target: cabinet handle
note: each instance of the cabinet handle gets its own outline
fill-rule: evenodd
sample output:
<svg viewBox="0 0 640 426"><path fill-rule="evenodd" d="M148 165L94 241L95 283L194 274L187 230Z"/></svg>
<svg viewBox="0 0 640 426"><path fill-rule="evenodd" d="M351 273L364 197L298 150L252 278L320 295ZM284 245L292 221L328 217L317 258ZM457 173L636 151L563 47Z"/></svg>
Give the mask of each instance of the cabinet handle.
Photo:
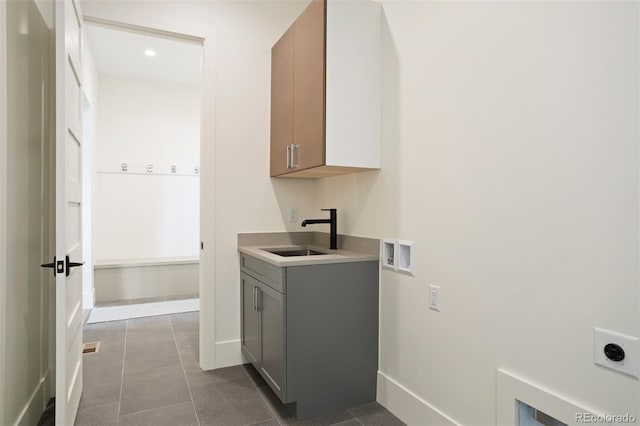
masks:
<svg viewBox="0 0 640 426"><path fill-rule="evenodd" d="M300 145L296 144L292 144L291 147L291 168L294 169L298 167L298 156L297 151L300 147Z"/></svg>
<svg viewBox="0 0 640 426"><path fill-rule="evenodd" d="M291 159L292 145L290 144L288 144L286 148L286 155L287 169L291 169Z"/></svg>
<svg viewBox="0 0 640 426"><path fill-rule="evenodd" d="M261 292L259 288L257 286L256 288L256 310L257 312L260 311L260 298Z"/></svg>
<svg viewBox="0 0 640 426"><path fill-rule="evenodd" d="M253 307L254 311L257 311L257 287L254 286L253 291Z"/></svg>

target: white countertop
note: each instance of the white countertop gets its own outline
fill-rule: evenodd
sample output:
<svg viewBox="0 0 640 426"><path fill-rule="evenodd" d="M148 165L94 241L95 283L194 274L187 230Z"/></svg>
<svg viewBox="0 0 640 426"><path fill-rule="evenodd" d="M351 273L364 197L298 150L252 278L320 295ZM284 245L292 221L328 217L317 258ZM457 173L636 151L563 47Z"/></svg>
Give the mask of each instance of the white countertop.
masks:
<svg viewBox="0 0 640 426"><path fill-rule="evenodd" d="M241 246L238 248L240 252L279 267L298 266L326 264L355 262L372 261L378 261L380 256L339 249L335 250L331 250L325 247L310 245L298 246L289 244L287 245ZM274 250L300 249L298 248L306 248L327 254L316 255L283 257L266 251L263 249Z"/></svg>

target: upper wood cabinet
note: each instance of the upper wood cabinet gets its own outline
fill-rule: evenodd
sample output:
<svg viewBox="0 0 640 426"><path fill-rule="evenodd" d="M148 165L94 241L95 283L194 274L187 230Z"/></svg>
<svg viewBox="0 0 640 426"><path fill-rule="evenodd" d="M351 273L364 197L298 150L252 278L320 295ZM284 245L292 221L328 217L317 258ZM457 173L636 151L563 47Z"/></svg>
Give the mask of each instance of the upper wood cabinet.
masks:
<svg viewBox="0 0 640 426"><path fill-rule="evenodd" d="M380 127L381 7L379 3L367 0L344 1L336 0L313 0L272 49L271 86L271 176L317 178L380 168Z"/></svg>
<svg viewBox="0 0 640 426"><path fill-rule="evenodd" d="M270 162L271 166L270 171L272 177L289 172L290 151L293 140L293 83L294 64L293 60L294 46L294 27L291 27L272 49L271 84L271 128L270 135L271 143Z"/></svg>

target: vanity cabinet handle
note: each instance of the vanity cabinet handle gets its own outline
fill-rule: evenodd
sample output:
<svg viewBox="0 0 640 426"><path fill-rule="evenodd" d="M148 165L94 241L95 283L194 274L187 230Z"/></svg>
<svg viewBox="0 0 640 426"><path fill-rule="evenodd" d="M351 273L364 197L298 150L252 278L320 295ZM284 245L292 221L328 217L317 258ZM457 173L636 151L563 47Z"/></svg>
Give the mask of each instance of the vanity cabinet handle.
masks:
<svg viewBox="0 0 640 426"><path fill-rule="evenodd" d="M294 169L298 167L298 156L297 151L300 147L300 145L296 144L292 144L291 147L291 168Z"/></svg>
<svg viewBox="0 0 640 426"><path fill-rule="evenodd" d="M257 311L257 287L254 286L253 291L253 310L256 311Z"/></svg>
<svg viewBox="0 0 640 426"><path fill-rule="evenodd" d="M286 148L286 157L287 169L291 169L292 149L292 145L290 144L288 144Z"/></svg>

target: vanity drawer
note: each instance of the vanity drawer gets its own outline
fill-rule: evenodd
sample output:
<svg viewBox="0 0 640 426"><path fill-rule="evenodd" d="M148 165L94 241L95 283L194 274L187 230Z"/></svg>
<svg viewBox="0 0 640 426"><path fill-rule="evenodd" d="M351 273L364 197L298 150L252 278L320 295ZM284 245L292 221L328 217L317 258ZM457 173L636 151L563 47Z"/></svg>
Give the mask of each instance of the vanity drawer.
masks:
<svg viewBox="0 0 640 426"><path fill-rule="evenodd" d="M287 292L284 284L285 280L285 268L275 266L260 260L244 254L241 254L241 270L278 291L282 293Z"/></svg>

